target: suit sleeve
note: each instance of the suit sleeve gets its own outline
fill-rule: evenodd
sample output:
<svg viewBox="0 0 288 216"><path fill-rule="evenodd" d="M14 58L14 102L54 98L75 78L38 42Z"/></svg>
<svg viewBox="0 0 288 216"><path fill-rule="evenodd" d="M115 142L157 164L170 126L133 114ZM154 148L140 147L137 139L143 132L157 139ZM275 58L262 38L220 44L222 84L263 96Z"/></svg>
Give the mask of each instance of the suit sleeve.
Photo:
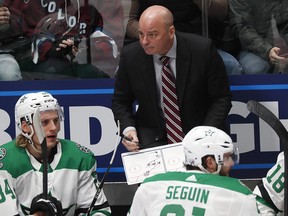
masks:
<svg viewBox="0 0 288 216"><path fill-rule="evenodd" d="M128 50L124 47L122 52L121 55L119 66L119 68L116 75L114 87L114 93L112 99L112 111L114 115L114 118L117 123L118 119L120 122L121 134L126 127L131 126L135 127L135 120L133 114L133 104L135 100L135 96L133 95L132 88L130 80L131 79L128 75L128 70L126 61L130 61L127 57Z"/></svg>
<svg viewBox="0 0 288 216"><path fill-rule="evenodd" d="M208 67L207 68L207 82L209 106L204 122L205 125L211 125L219 128L224 129L227 116L232 106L231 103L231 99L230 86L228 78L223 61L221 57L218 53L215 47L213 46L211 40L209 47L207 50L207 56L209 56L207 63Z"/></svg>

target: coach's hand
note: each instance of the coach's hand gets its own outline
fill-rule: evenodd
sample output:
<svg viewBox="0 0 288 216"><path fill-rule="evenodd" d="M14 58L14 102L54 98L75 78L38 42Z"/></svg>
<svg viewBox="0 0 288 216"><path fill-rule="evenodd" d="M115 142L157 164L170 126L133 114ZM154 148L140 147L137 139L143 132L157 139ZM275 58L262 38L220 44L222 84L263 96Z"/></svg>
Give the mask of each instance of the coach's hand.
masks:
<svg viewBox="0 0 288 216"><path fill-rule="evenodd" d="M139 151L139 141L137 136L137 132L134 130L131 130L127 131L124 135L123 133L122 139L122 143L126 148L129 151Z"/></svg>

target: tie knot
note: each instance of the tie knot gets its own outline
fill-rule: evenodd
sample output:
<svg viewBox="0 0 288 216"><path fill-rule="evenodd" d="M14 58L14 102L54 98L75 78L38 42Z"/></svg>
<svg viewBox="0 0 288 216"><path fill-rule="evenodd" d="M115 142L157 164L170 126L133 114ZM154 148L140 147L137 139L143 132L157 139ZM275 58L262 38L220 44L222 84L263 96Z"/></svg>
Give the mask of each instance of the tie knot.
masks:
<svg viewBox="0 0 288 216"><path fill-rule="evenodd" d="M167 66L170 59L170 57L166 56L162 56L158 59L162 62L163 65Z"/></svg>

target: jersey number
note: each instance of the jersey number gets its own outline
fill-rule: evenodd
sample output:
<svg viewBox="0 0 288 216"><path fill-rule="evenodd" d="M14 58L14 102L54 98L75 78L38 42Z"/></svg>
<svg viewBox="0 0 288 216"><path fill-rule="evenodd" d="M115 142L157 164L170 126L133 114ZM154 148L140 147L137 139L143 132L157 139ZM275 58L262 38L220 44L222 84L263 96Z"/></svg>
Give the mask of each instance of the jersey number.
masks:
<svg viewBox="0 0 288 216"><path fill-rule="evenodd" d="M275 192L280 193L284 188L284 174L282 171L281 173L277 179L272 183L272 186L275 191ZM280 169L281 171L281 167L278 163L278 165L274 171L273 171L271 175L267 176L267 180L270 184L272 181L272 180L279 171Z"/></svg>
<svg viewBox="0 0 288 216"><path fill-rule="evenodd" d="M10 194L11 194L11 198L14 199L15 199L15 196L8 183L7 179L5 179L4 182L4 189L3 189L1 184L0 186L0 203L2 203L6 201L6 196Z"/></svg>
<svg viewBox="0 0 288 216"><path fill-rule="evenodd" d="M184 216L185 214L185 210L182 205L176 204L171 204L169 205L165 205L160 214L160 216L166 216L172 214L174 214L174 216ZM193 207L192 214L192 216L195 215L200 216L204 216L205 214L205 208Z"/></svg>

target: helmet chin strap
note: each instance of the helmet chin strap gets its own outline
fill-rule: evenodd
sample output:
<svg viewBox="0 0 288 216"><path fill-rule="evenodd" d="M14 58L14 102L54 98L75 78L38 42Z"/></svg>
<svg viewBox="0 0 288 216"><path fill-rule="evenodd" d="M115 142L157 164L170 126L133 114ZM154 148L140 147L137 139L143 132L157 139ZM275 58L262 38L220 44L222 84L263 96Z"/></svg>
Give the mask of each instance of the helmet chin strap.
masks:
<svg viewBox="0 0 288 216"><path fill-rule="evenodd" d="M200 169L202 171L206 173L217 174L219 174L220 171L222 166L217 164L217 168L215 172L210 172L201 165L203 164L199 164L198 166Z"/></svg>
<svg viewBox="0 0 288 216"><path fill-rule="evenodd" d="M30 129L31 129L31 133L30 134L23 132L23 129L22 131L22 135L24 136L28 139L30 144L31 144L33 149L38 153L42 153L42 151L40 151L37 149L36 148L32 139L32 137L34 134L35 133L33 128L32 125L29 125Z"/></svg>

